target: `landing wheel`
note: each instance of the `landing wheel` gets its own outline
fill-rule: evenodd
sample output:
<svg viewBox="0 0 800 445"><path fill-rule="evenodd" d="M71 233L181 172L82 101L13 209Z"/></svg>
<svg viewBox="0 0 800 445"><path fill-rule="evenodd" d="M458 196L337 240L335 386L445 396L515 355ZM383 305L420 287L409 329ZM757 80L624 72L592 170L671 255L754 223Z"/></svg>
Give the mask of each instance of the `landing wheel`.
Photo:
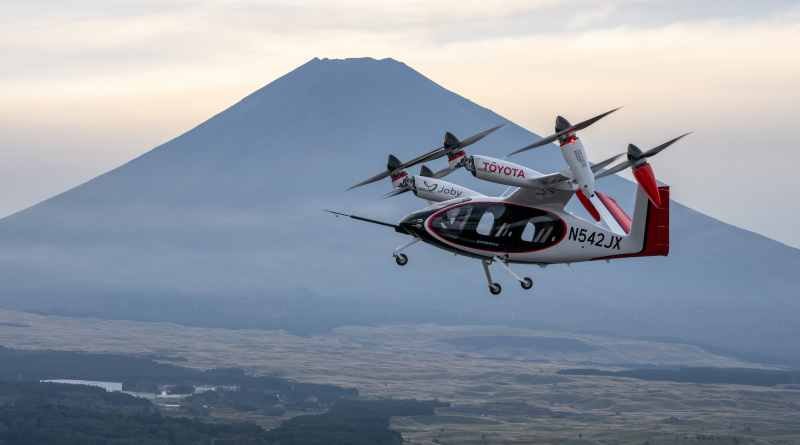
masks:
<svg viewBox="0 0 800 445"><path fill-rule="evenodd" d="M406 265L408 262L408 257L404 254L401 253L394 256L397 265L402 266Z"/></svg>
<svg viewBox="0 0 800 445"><path fill-rule="evenodd" d="M520 284L523 289L527 290L532 288L533 286L533 280L529 277L524 277L522 281L520 281Z"/></svg>
<svg viewBox="0 0 800 445"><path fill-rule="evenodd" d="M489 285L489 287L490 293L494 295L499 295L502 291L502 286L498 283L495 282Z"/></svg>

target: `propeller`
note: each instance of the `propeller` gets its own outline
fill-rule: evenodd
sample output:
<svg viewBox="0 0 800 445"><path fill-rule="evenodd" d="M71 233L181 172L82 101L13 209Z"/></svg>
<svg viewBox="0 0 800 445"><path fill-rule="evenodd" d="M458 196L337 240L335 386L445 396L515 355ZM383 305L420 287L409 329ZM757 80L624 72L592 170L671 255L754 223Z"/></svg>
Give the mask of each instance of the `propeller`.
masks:
<svg viewBox="0 0 800 445"><path fill-rule="evenodd" d="M528 150L549 144L565 136L580 130L583 130L604 117L620 109L621 106L574 125L571 125L566 119L561 116L556 117L556 133L541 139L534 143L530 144L511 153L506 156L512 156Z"/></svg>
<svg viewBox="0 0 800 445"><path fill-rule="evenodd" d="M653 170L646 158L654 156L673 144L691 133L686 133L644 152L634 144L629 144L627 151L627 160L607 170L603 170L596 175L596 179L611 175L631 167L635 178L638 184L643 188L651 202L658 208L662 208L661 198Z"/></svg>
<svg viewBox="0 0 800 445"><path fill-rule="evenodd" d="M506 124L501 124L482 131L464 139L460 140L450 132L446 132L442 146L436 148L407 162L393 166L395 170L391 170L392 167L387 167L387 170L377 174L348 188L347 191L361 186L376 182L389 176L396 170L402 170L422 163L441 158L449 153L462 149L479 141Z"/></svg>
<svg viewBox="0 0 800 445"><path fill-rule="evenodd" d="M645 159L654 156L684 137L692 133L688 132L666 142L645 152L640 149L634 144L629 144L627 153L616 155L617 158L623 154L627 154L627 160L609 169L600 171L596 175L596 179L618 173L632 166L635 167L646 162Z"/></svg>

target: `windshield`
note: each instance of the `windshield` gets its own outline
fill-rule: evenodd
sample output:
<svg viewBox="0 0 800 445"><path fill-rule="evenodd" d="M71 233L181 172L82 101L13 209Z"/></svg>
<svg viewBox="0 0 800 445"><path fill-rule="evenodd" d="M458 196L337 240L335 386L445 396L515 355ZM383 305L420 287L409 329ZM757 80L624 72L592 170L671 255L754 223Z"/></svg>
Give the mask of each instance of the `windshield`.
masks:
<svg viewBox="0 0 800 445"><path fill-rule="evenodd" d="M464 246L493 251L520 252L543 249L559 242L565 233L565 224L556 216L543 210L503 203L470 203L449 209L434 216L430 226L436 234L450 241Z"/></svg>

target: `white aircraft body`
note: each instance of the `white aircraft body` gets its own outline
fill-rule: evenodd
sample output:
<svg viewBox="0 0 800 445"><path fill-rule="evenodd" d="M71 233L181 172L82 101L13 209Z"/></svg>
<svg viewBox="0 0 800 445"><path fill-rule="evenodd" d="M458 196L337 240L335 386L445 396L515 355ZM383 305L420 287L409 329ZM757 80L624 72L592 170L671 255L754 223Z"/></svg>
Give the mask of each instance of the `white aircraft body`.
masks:
<svg viewBox="0 0 800 445"><path fill-rule="evenodd" d="M481 260L490 292L498 295L503 287L492 279L489 266L496 263L506 270L526 289L533 287L533 279L516 275L509 265L513 263L541 265L648 256L666 256L669 251L669 187L657 185L652 169L646 160L682 138L685 134L645 152L632 144L628 146L627 159L606 170L624 154L616 155L594 165L587 160L586 151L576 133L616 110L612 110L574 126L561 116L556 119L556 133L512 153L516 154L557 140L568 169L562 172L543 174L531 168L505 160L481 155L467 155L465 148L501 127L494 127L461 141L448 132L445 136L443 145L405 163L390 154L386 170L352 187L359 187L390 176L393 189L386 197L410 192L432 204L408 215L395 224L346 213L328 211L335 214L394 228L396 232L413 237L411 241L395 249L393 255L398 265L406 265L409 259L402 251L419 241L461 255ZM596 180L631 167L638 184L633 216L629 217L614 199L596 189ZM441 179L459 168L464 168L478 179L514 187L514 191L507 195L492 197ZM448 156L448 166L435 173L423 165L419 175L408 175L406 168L439 158ZM577 197L594 220L587 220L564 209L573 196Z"/></svg>

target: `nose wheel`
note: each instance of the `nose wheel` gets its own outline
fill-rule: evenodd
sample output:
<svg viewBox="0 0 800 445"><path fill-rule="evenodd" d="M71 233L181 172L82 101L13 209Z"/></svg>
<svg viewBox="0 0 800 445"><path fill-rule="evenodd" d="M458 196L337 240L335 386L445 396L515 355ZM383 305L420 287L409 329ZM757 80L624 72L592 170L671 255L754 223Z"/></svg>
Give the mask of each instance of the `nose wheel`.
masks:
<svg viewBox="0 0 800 445"><path fill-rule="evenodd" d="M400 266L405 266L408 262L408 257L404 254L400 252L421 240L418 238L414 238L409 242L395 249L393 253L393 256L397 265Z"/></svg>
<svg viewBox="0 0 800 445"><path fill-rule="evenodd" d="M502 291L502 287L499 283L495 282L494 282L489 285L489 290L492 295L499 295Z"/></svg>
<svg viewBox="0 0 800 445"><path fill-rule="evenodd" d="M394 257L395 261L398 266L405 266L408 262L408 258L405 254L399 253L401 254L395 254Z"/></svg>

